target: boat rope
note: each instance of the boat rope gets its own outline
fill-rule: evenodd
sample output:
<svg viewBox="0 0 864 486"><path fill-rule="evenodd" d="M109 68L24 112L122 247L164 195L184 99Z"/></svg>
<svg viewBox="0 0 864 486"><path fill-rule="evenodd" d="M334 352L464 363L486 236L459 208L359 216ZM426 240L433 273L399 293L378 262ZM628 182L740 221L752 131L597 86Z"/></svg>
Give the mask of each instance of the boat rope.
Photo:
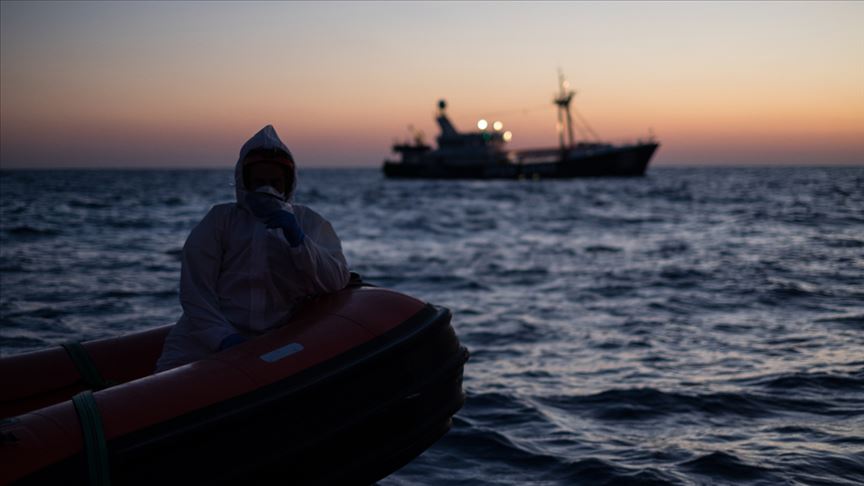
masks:
<svg viewBox="0 0 864 486"><path fill-rule="evenodd" d="M65 350L75 366L80 376L86 387L95 390L100 390L111 386L113 383L104 380L91 357L81 343L75 342L68 342L61 345Z"/></svg>
<svg viewBox="0 0 864 486"><path fill-rule="evenodd" d="M576 128L580 135L584 140L588 140L591 139L591 134L581 125L577 123L575 123L572 125Z"/></svg>
<svg viewBox="0 0 864 486"><path fill-rule="evenodd" d="M489 118L498 116L507 115L517 114L526 115L529 113L533 112L551 110L555 108L551 105L546 104L528 108L510 110L488 113L483 114L484 118Z"/></svg>
<svg viewBox="0 0 864 486"><path fill-rule="evenodd" d="M72 399L80 423L83 441L83 452L87 462L89 479L88 483L92 486L110 486L110 471L107 445L102 422L97 403L91 390L87 390L76 395Z"/></svg>
<svg viewBox="0 0 864 486"><path fill-rule="evenodd" d="M585 127L591 134L594 138L596 142L601 140L599 136L591 127L585 118L577 110L573 109L573 111Z"/></svg>

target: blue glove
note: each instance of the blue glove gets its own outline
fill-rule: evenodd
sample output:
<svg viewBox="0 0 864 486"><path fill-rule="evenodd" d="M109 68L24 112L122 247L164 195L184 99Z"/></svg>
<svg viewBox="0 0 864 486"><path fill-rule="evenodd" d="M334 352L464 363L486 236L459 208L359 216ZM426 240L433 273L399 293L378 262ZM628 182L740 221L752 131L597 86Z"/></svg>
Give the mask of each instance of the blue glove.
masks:
<svg viewBox="0 0 864 486"><path fill-rule="evenodd" d="M294 214L283 207L279 199L269 195L261 193L247 193L246 198L246 202L253 214L264 222L267 228L281 228L291 247L297 247L303 242L305 235Z"/></svg>
<svg viewBox="0 0 864 486"><path fill-rule="evenodd" d="M299 224L295 216L292 212L285 210L281 210L268 217L265 221L266 228L281 228L291 247L297 247L302 243L305 238L305 234Z"/></svg>
<svg viewBox="0 0 864 486"><path fill-rule="evenodd" d="M222 340L219 346L219 350L221 351L245 342L249 339L240 334L236 333L228 336Z"/></svg>

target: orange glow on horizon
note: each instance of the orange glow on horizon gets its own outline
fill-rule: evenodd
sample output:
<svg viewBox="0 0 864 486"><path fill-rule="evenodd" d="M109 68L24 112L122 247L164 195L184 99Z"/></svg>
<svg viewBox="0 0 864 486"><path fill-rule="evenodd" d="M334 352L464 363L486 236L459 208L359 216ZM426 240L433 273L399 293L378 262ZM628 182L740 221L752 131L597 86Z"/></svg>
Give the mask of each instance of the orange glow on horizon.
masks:
<svg viewBox="0 0 864 486"><path fill-rule="evenodd" d="M436 100L446 98L450 118L459 130L477 130L477 120L500 121L513 136L512 149L556 145L556 111L551 101L558 88L555 69L561 67L576 95L572 106L602 138L615 141L645 138L652 130L663 144L654 163L783 161L806 154L825 155L829 162L864 164L864 70L862 64L864 4L509 4L497 4L495 21L483 28L475 22L489 13L478 4L448 4L445 8L423 4L264 4L252 9L234 4L182 5L3 4L0 70L0 165L4 167L117 164L117 158L148 166L230 164L243 140L269 122L310 165L378 165L389 153L392 140L408 138L407 125L415 125L431 143L438 132L434 119ZM498 46L486 56L464 47L480 45ZM442 37L440 19L449 19L447 35ZM519 40L501 34L516 31L525 33ZM228 29L238 33L230 43L223 34ZM281 19L291 19L291 28L277 27ZM506 52L507 63L492 53Z"/></svg>

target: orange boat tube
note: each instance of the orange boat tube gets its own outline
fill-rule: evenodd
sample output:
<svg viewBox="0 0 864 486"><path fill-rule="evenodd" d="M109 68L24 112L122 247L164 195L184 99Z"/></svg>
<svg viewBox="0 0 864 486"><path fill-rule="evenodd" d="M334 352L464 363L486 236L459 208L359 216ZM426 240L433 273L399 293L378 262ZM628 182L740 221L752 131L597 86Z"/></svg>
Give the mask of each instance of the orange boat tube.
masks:
<svg viewBox="0 0 864 486"><path fill-rule="evenodd" d="M65 348L57 348L0 359L0 458L0 484L230 484L272 482L300 484L371 483L395 471L428 448L449 429L452 417L463 404L462 373L468 354L452 330L450 312L391 290L365 287L345 290L311 301L285 326L202 360L152 375L169 326Z"/></svg>

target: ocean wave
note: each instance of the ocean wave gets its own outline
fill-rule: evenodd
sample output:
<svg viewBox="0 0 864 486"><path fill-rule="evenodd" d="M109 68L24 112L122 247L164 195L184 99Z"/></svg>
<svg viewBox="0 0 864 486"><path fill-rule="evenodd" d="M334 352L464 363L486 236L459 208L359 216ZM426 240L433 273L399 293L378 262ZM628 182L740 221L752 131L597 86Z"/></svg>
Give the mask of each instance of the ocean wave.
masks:
<svg viewBox="0 0 864 486"><path fill-rule="evenodd" d="M112 299L117 299L139 297L170 298L174 298L177 297L178 293L177 289L171 288L172 289L152 290L109 290L96 295L95 298Z"/></svg>
<svg viewBox="0 0 864 486"><path fill-rule="evenodd" d="M822 372L800 372L748 380L748 385L758 386L763 388L784 390L793 393L797 390L809 390L821 392L832 391L840 391L852 394L864 395L864 369L856 373L840 374L833 374Z"/></svg>
<svg viewBox="0 0 864 486"><path fill-rule="evenodd" d="M157 226L157 222L149 218L131 218L127 219L111 219L104 222L107 227L123 230L146 229L151 229Z"/></svg>
<svg viewBox="0 0 864 486"><path fill-rule="evenodd" d="M93 209L102 209L111 207L114 205L110 202L108 202L91 199L73 199L66 202L66 203L70 208Z"/></svg>
<svg viewBox="0 0 864 486"><path fill-rule="evenodd" d="M48 319L56 319L65 315L68 314L68 311L54 306L42 306L24 310L20 310L6 313L5 317L9 318L26 317Z"/></svg>
<svg viewBox="0 0 864 486"><path fill-rule="evenodd" d="M563 484L610 485L656 486L686 484L681 478L653 467L626 467L611 461L593 457L588 457L571 462L566 468Z"/></svg>
<svg viewBox="0 0 864 486"><path fill-rule="evenodd" d="M685 267L672 265L662 267L658 276L665 281L671 281L677 283L682 282L689 284L711 278L712 274L693 267Z"/></svg>
<svg viewBox="0 0 864 486"><path fill-rule="evenodd" d="M574 459L572 454L556 454L545 449L542 443L537 443L531 438L515 438L492 428L473 425L463 420L457 420L451 432L441 440L442 445L456 457L465 472L459 476L477 484L582 484L616 484L655 485L684 484L678 476L653 467L624 466L615 462L589 456ZM573 451L580 450L578 444L574 443L568 445ZM411 477L411 465L405 476Z"/></svg>
<svg viewBox="0 0 864 486"><path fill-rule="evenodd" d="M117 299L105 300L99 300L95 297L87 301L67 302L56 305L32 305L22 306L12 311L4 313L4 318L8 318L11 322L26 321L26 326L36 329L41 325L45 329L58 330L64 328L63 318L74 316L95 316L100 317L126 311L132 305L126 301ZM66 328L70 333L73 329Z"/></svg>
<svg viewBox="0 0 864 486"><path fill-rule="evenodd" d="M29 336L9 336L5 335L0 335L0 356L8 355L10 351L13 351L19 349L31 349L42 348L48 346L48 342L45 340L40 338Z"/></svg>
<svg viewBox="0 0 864 486"><path fill-rule="evenodd" d="M161 204L170 207L182 206L185 202L183 198L178 196L172 196L161 199Z"/></svg>
<svg viewBox="0 0 864 486"><path fill-rule="evenodd" d="M658 257L662 258L677 257L687 254L691 250L691 246L686 240L668 240L660 242L655 248L647 248L645 251L645 255L652 257Z"/></svg>
<svg viewBox="0 0 864 486"><path fill-rule="evenodd" d="M20 225L8 228L5 230L8 235L19 237L50 237L62 234L59 230L52 228L39 227L27 225Z"/></svg>
<svg viewBox="0 0 864 486"><path fill-rule="evenodd" d="M519 469L528 468L543 471L550 467L558 467L566 464L564 460L551 454L544 454L513 441L505 434L490 428L474 426L466 429L455 426L447 440L454 450L473 459L491 459L505 463L511 466L519 466Z"/></svg>
<svg viewBox="0 0 864 486"><path fill-rule="evenodd" d="M769 284L766 290L768 294L782 299L815 296L831 296L821 287L804 281L783 279L769 279Z"/></svg>
<svg viewBox="0 0 864 486"><path fill-rule="evenodd" d="M483 346L493 346L502 344L538 342L550 338L550 335L543 327L526 322L524 319L512 318L508 318L497 325L494 329L471 331L465 333L465 340L469 343L476 343Z"/></svg>
<svg viewBox="0 0 864 486"><path fill-rule="evenodd" d="M720 451L715 451L685 462L679 465L684 469L708 477L715 481L721 479L733 481L744 480L750 482L758 480L764 484L778 484L786 482L775 474L775 469L750 464L733 454Z"/></svg>
<svg viewBox="0 0 864 486"><path fill-rule="evenodd" d="M864 314L848 314L843 316L829 317L816 319L816 322L829 322L845 324L858 325L864 325Z"/></svg>
<svg viewBox="0 0 864 486"><path fill-rule="evenodd" d="M0 272L5 273L28 273L32 271L31 266L23 262L17 261L0 261Z"/></svg>
<svg viewBox="0 0 864 486"><path fill-rule="evenodd" d="M691 202L695 200L693 190L690 185L685 183L675 187L652 188L639 194L639 197L647 199L652 201L663 200L676 203L687 202Z"/></svg>
<svg viewBox="0 0 864 486"><path fill-rule="evenodd" d="M552 396L539 399L546 405L573 412L587 413L601 420L614 421L630 421L679 416L695 415L708 416L735 416L745 418L769 417L788 412L825 415L856 415L855 411L827 401L801 397L792 397L788 395L724 392L691 395L682 393L666 392L651 388L608 390L597 394L584 396Z"/></svg>
<svg viewBox="0 0 864 486"><path fill-rule="evenodd" d="M864 240L857 238L830 238L822 236L814 238L817 243L832 248L839 248L843 249L852 248L864 248Z"/></svg>
<svg viewBox="0 0 864 486"><path fill-rule="evenodd" d="M588 253L619 253L623 251L622 248L616 246L598 245L589 245L583 248L583 250Z"/></svg>
<svg viewBox="0 0 864 486"><path fill-rule="evenodd" d="M415 281L419 283L429 284L434 286L445 285L448 289L453 290L484 291L491 289L474 279L444 274L446 275L420 275L415 277ZM407 276L402 277L406 279L411 279Z"/></svg>

